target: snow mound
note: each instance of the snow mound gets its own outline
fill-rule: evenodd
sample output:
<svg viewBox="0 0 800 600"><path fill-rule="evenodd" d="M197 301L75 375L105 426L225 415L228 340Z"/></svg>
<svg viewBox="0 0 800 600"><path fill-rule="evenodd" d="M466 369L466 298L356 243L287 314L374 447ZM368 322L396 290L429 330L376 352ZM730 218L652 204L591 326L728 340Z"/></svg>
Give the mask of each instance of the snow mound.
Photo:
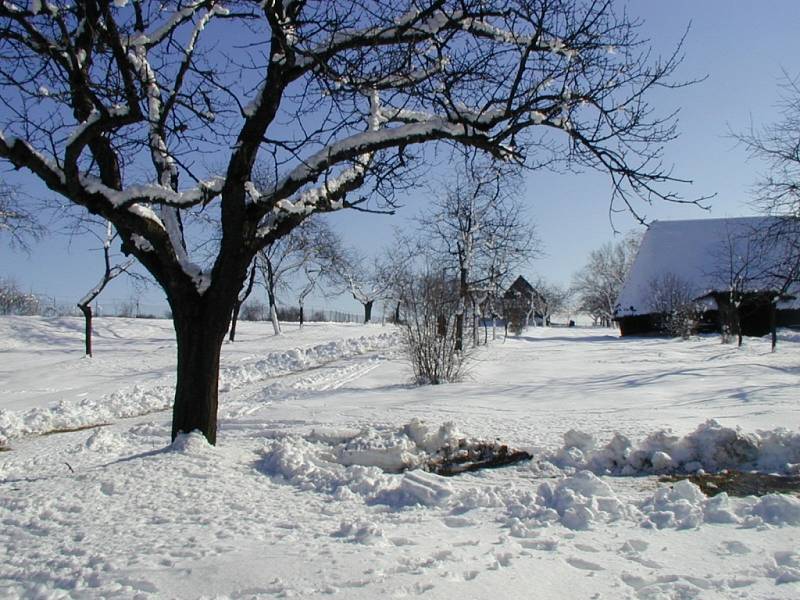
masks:
<svg viewBox="0 0 800 600"><path fill-rule="evenodd" d="M104 424L117 419L138 416L168 409L172 404L175 388L164 386L159 386L146 390L136 385L130 390L117 392L98 398L86 398L76 401L61 401L50 407L45 408L39 407L21 411L15 411L0 409L0 439L12 439L30 435L54 431L77 429L94 425Z"/></svg>
<svg viewBox="0 0 800 600"><path fill-rule="evenodd" d="M543 482L539 487L536 495L521 495L507 503L507 512L509 516L505 525L510 528L512 535L518 537L535 537L539 535L537 529L557 522L572 530L589 530L597 523L605 523L625 518L634 519L640 514L635 508L622 502L608 484L589 471L581 471L573 476L565 477L557 482Z"/></svg>
<svg viewBox="0 0 800 600"><path fill-rule="evenodd" d="M800 501L793 497L787 495L771 494L762 497L751 507L749 511L752 516L760 518L764 522L773 525L800 525Z"/></svg>
<svg viewBox="0 0 800 600"><path fill-rule="evenodd" d="M708 420L687 436L680 437L665 431L657 431L635 445L624 435L617 433L606 445L598 447L594 436L571 429L564 437L564 446L547 459L562 468L568 467L580 470L588 470L598 474L631 475L675 473L693 473L701 470L714 472L724 469L757 470L768 472L797 473L800 469L800 433L779 429L748 434L736 429L724 427L714 420Z"/></svg>
<svg viewBox="0 0 800 600"><path fill-rule="evenodd" d="M779 494L769 494L759 498L751 497L733 500L725 492L708 499L697 486L688 480L682 480L669 487L660 488L651 498L644 501L639 507L643 515L642 526L648 528L659 528L695 529L704 523L723 524L738 524L743 527L800 525L800 500L791 496Z"/></svg>
<svg viewBox="0 0 800 600"><path fill-rule="evenodd" d="M373 545L381 545L387 543L386 539L382 530L372 522L361 520L353 521L342 521L338 530L332 533L332 537L342 538L353 543Z"/></svg>
<svg viewBox="0 0 800 600"><path fill-rule="evenodd" d="M174 452L189 455L194 455L205 456L214 450L214 447L210 445L204 435L199 430L195 430L189 433L179 433L169 448Z"/></svg>
<svg viewBox="0 0 800 600"><path fill-rule="evenodd" d="M610 486L588 471L581 471L572 477L568 477L553 485L547 482L543 483L539 488L539 502L548 509L557 511L561 524L571 529L589 529L592 523L596 521L609 521L619 519L626 515L625 505L617 498Z"/></svg>
<svg viewBox="0 0 800 600"><path fill-rule="evenodd" d="M442 506L450 503L453 491L446 479L423 470L441 450L459 445L466 439L451 422L433 428L417 418L399 428L379 428L369 427L356 432L345 430L316 430L305 436L291 435L268 441L259 467L266 474L279 477L301 489L331 494L335 497L359 497L368 503L396 506L418 505L429 506Z"/></svg>

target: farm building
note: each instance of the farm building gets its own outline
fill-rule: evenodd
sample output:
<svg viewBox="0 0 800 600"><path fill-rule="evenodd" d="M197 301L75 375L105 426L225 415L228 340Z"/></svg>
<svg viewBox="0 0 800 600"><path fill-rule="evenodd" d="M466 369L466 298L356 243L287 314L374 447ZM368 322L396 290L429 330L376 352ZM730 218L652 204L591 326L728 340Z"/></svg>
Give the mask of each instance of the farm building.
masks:
<svg viewBox="0 0 800 600"><path fill-rule="evenodd" d="M739 333L758 336L768 334L773 326L800 326L800 288L797 284L798 249L793 244L798 238L787 229L797 229L797 223L770 217L744 217L737 218L665 221L654 221L646 232L630 272L620 294L614 314L623 335L649 335L667 333L669 319L682 307L690 307L691 328L696 331L720 331L734 323Z"/></svg>
<svg viewBox="0 0 800 600"><path fill-rule="evenodd" d="M525 320L526 324L533 317L533 325L540 325L545 323L545 319L547 318L539 308L547 303L541 293L537 290L522 276L518 276L505 292L503 298L505 304L507 308L514 306L525 313Z"/></svg>

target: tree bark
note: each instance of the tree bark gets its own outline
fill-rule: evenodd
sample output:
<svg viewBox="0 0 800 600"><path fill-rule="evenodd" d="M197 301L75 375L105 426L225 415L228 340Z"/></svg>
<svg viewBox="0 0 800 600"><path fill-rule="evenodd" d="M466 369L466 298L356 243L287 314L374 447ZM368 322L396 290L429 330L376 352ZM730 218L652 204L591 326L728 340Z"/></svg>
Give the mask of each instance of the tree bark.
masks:
<svg viewBox="0 0 800 600"><path fill-rule="evenodd" d="M299 326L301 329L304 323L304 308L303 304L299 304Z"/></svg>
<svg viewBox="0 0 800 600"><path fill-rule="evenodd" d="M279 335L281 332L277 316L275 288L274 272L271 260L267 257L266 263L267 269L267 276L266 280L270 317L273 327L274 335Z"/></svg>
<svg viewBox="0 0 800 600"><path fill-rule="evenodd" d="M92 310L90 305L77 304L78 307L84 315L85 323L85 355L91 357L92 355Z"/></svg>
<svg viewBox="0 0 800 600"><path fill-rule="evenodd" d="M274 332L275 335L281 335L281 330L276 308L274 304L271 304L270 309L270 317Z"/></svg>
<svg viewBox="0 0 800 600"><path fill-rule="evenodd" d="M364 309L365 313L364 324L369 323L371 320L372 308L374 303L374 299L364 303Z"/></svg>
<svg viewBox="0 0 800 600"><path fill-rule="evenodd" d="M776 303L772 301L770 308L770 321L771 343L771 349L773 353L776 349L777 341L777 312Z"/></svg>
<svg viewBox="0 0 800 600"><path fill-rule="evenodd" d="M463 332L464 316L463 312L459 312L456 314L455 333L456 337L455 342L455 351L463 351Z"/></svg>
<svg viewBox="0 0 800 600"><path fill-rule="evenodd" d="M254 285L256 272L256 264L254 262L251 268L248 284L244 294L240 296L237 296L232 313L232 317L229 336L229 341L234 343L235 339L236 327L240 310L242 305L247 299L251 293Z"/></svg>
<svg viewBox="0 0 800 600"><path fill-rule="evenodd" d="M228 338L231 343L235 341L236 328L239 314L242 303L237 300L235 304L232 312L232 316L230 329Z"/></svg>
<svg viewBox="0 0 800 600"><path fill-rule="evenodd" d="M221 348L227 328L227 318L219 311L200 310L184 311L173 305L173 316L177 345L177 373L175 399L173 409L172 440L180 433L188 433L199 430L212 445L216 443L218 397L218 379ZM194 309L207 305L203 302L191 301L184 306Z"/></svg>
<svg viewBox="0 0 800 600"><path fill-rule="evenodd" d="M468 293L468 271L463 265L459 271L459 307L456 316L456 330L455 351L463 351L464 319L464 314L466 306L466 300Z"/></svg>

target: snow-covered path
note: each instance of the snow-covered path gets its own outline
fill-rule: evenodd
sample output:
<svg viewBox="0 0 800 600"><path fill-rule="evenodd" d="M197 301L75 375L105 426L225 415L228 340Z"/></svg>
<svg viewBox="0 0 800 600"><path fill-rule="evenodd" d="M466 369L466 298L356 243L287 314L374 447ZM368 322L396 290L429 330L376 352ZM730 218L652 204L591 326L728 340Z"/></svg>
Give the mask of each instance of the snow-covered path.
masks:
<svg viewBox="0 0 800 600"><path fill-rule="evenodd" d="M169 445L169 411L109 420L111 425L45 436L10 436L11 451L0 453L0 542L6 553L0 564L0 597L83 598L404 598L797 598L800 594L800 501L790 496L707 499L690 483L664 484L650 473L725 462L792 473L800 462L800 412L795 408L800 339L786 333L774 355L765 340L748 340L742 349L720 345L715 338L680 340L621 340L606 330L539 329L479 351L470 380L453 386L413 387L387 327L320 326L270 339L253 324L244 324L242 341L225 348L218 447L210 447L195 434ZM0 377L5 424L14 423L34 405L45 415L61 414L52 399L95 418L100 402L82 403L84 397L140 406L132 389L169 388L173 346L164 323L115 320L100 336L110 341L113 331L126 339L89 361L79 357L79 330L55 321L31 320L40 345L24 347L25 319L0 320L5 362ZM397 472L424 459L444 444L471 437L497 439L533 452L535 460L506 468L446 478L417 470Z"/></svg>

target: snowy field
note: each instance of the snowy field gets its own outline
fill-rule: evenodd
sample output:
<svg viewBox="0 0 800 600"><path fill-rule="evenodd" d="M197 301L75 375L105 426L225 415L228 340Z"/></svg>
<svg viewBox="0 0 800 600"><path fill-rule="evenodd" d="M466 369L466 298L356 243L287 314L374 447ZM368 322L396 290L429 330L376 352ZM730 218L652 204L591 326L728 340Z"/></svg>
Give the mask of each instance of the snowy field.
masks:
<svg viewBox="0 0 800 600"><path fill-rule="evenodd" d="M479 350L468 382L447 386L413 387L391 327L312 324L300 331L289 324L281 337L269 336L269 324L240 323L239 342L223 346L218 447L211 447L197 434L169 440L175 346L169 322L112 318L96 320L95 359L82 358L81 320L2 317L0 321L0 444L0 541L0 597L5 598L516 598L800 598L800 500L788 495L706 498L693 483L660 483L658 475L730 468L795 475L800 469L800 414L797 403L800 337L786 332L773 355L766 340L746 339L744 348L721 345L715 336L689 340L619 339L612 330L541 328ZM507 467L446 478L422 469L443 447L478 438L529 451L534 459Z"/></svg>

